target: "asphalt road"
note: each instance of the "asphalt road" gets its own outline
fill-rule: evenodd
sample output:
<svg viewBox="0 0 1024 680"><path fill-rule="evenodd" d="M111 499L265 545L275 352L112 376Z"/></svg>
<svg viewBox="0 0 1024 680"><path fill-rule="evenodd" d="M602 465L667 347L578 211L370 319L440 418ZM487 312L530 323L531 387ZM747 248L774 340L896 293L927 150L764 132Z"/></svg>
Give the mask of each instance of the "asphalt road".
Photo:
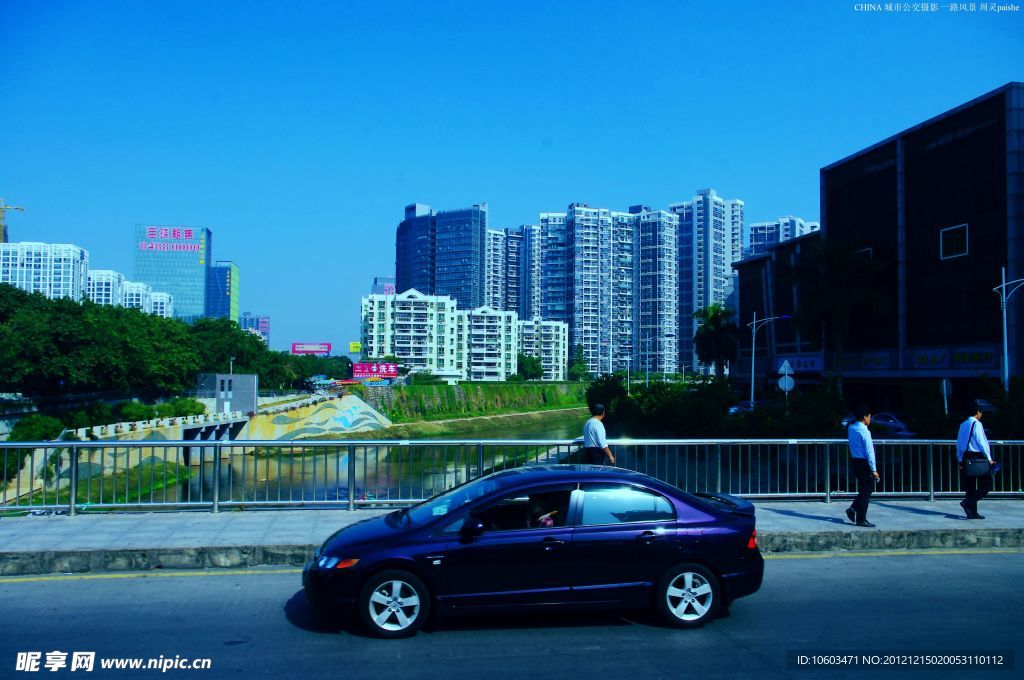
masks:
<svg viewBox="0 0 1024 680"><path fill-rule="evenodd" d="M1024 642L1019 617L1024 605L1024 552L978 552L782 558L768 559L764 586L758 594L735 602L728 615L696 631L664 629L651 616L615 613L462 618L407 640L383 641L364 637L349 626L321 628L311 621L301 595L299 574L291 570L219 571L0 579L0 674L1 678L52 676L150 677L391 678L544 678L562 676L599 678L868 677L903 675L910 670L862 665L797 671L787 667L788 653L825 654L953 654L1012 653L1015 667L997 671L945 666L911 672L910 677L1020 677L1024 664ZM47 672L42 666L49 651L94 651L100 657L210 658L211 670L125 671L77 671ZM42 651L40 673L16 672L17 652Z"/></svg>

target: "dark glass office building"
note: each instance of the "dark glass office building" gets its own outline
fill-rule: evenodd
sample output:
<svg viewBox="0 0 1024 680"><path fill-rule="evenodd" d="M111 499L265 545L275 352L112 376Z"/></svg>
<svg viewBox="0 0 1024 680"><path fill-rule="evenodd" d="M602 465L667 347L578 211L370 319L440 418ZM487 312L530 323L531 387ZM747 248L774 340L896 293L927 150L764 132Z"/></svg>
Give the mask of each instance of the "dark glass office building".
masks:
<svg viewBox="0 0 1024 680"><path fill-rule="evenodd" d="M215 265L209 268L207 275L206 308L205 316L212 318L227 318L237 323L239 319L239 267L231 261L218 261Z"/></svg>
<svg viewBox="0 0 1024 680"><path fill-rule="evenodd" d="M399 224L396 234L396 288L400 293L413 288L427 295L449 295L457 301L461 309L471 309L484 305L486 261L487 205L481 204L462 209L435 212L425 205L413 204L406 207L404 220Z"/></svg>
<svg viewBox="0 0 1024 680"><path fill-rule="evenodd" d="M485 305L487 205L479 204L468 208L437 212L435 264L436 277L435 284L435 294L449 296L457 300L460 309L473 309Z"/></svg>
<svg viewBox="0 0 1024 680"><path fill-rule="evenodd" d="M1011 83L820 170L822 231L824 239L841 243L878 264L875 280L861 283L878 289L886 303L860 316L852 325L844 357L826 356L830 366L842 360L844 374L853 378L949 378L999 377L1002 369L1002 323L999 298L993 291L1005 266L1007 280L1024 278L1024 83ZM1008 304L1007 325L1011 374L1020 376L1024 353L1024 299L1017 296Z"/></svg>
<svg viewBox="0 0 1024 680"><path fill-rule="evenodd" d="M206 312L206 295L212 248L212 232L205 227L185 226L164 226L139 224L135 226L134 250L135 254L135 281L150 285L155 290L166 292L173 296L175 318L191 321L202 317Z"/></svg>
<svg viewBox="0 0 1024 680"><path fill-rule="evenodd" d="M412 204L405 207L405 219L399 223L396 233L396 287L399 292L415 289L424 294L433 294L435 289L436 213L428 205Z"/></svg>

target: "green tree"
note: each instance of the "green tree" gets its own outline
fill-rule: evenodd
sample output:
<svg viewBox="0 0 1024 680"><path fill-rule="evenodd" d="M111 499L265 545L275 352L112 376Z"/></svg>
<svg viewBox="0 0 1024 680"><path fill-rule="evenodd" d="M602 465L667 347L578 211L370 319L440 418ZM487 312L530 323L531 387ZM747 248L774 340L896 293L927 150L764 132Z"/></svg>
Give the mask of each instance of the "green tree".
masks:
<svg viewBox="0 0 1024 680"><path fill-rule="evenodd" d="M573 354L568 364L567 374L569 381L585 381L591 378L583 346L580 344L576 344Z"/></svg>
<svg viewBox="0 0 1024 680"><path fill-rule="evenodd" d="M518 360L518 373L526 380L536 380L542 378L544 373L542 364L540 358L522 353L518 353L517 362Z"/></svg>
<svg viewBox="0 0 1024 680"><path fill-rule="evenodd" d="M714 364L715 379L720 380L724 378L726 365L736 357L739 329L733 319L735 312L723 305L715 303L696 311L693 316L699 324L693 340L695 350L700 361L705 364Z"/></svg>

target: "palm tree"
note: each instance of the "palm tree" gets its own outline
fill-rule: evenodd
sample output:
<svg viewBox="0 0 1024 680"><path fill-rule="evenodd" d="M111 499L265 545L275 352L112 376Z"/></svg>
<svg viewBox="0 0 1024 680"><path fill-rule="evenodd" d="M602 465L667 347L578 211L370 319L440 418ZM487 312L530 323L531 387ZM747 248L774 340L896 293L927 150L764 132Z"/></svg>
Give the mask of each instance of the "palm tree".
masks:
<svg viewBox="0 0 1024 680"><path fill-rule="evenodd" d="M698 323L698 328L694 337L694 346L699 360L705 364L714 364L715 380L723 380L727 363L735 358L738 346L739 328L733 320L735 312L721 304L715 303L694 312L694 317Z"/></svg>

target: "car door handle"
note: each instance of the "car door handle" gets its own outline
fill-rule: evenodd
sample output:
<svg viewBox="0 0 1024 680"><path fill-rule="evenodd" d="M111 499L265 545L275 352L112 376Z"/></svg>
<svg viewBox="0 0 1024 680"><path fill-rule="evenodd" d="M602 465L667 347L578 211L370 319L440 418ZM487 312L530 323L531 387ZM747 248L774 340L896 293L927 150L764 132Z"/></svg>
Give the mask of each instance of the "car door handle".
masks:
<svg viewBox="0 0 1024 680"><path fill-rule="evenodd" d="M639 540L645 543L650 543L654 541L659 540L662 536L652 531L648 530L643 532L636 537L638 541Z"/></svg>
<svg viewBox="0 0 1024 680"><path fill-rule="evenodd" d="M544 547L545 551L550 551L554 546L558 545L562 545L566 542L564 540L558 539L551 537L545 537L541 542Z"/></svg>

